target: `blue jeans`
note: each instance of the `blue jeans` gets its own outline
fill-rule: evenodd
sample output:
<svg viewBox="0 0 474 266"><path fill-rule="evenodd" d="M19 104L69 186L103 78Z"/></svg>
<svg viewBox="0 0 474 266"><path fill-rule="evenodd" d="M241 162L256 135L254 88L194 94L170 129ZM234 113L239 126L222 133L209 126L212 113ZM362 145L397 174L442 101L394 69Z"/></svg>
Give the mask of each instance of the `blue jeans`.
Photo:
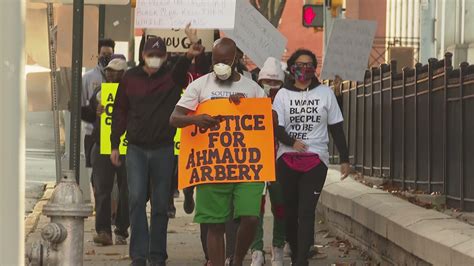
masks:
<svg viewBox="0 0 474 266"><path fill-rule="evenodd" d="M168 203L174 156L173 151L173 146L152 150L148 150L129 144L126 159L129 193L129 201L131 232L130 245L130 256L133 261L143 261L148 260L154 263L163 263L168 259L167 251ZM152 209L151 212L151 224L149 231L146 209L148 191L152 190L150 197Z"/></svg>

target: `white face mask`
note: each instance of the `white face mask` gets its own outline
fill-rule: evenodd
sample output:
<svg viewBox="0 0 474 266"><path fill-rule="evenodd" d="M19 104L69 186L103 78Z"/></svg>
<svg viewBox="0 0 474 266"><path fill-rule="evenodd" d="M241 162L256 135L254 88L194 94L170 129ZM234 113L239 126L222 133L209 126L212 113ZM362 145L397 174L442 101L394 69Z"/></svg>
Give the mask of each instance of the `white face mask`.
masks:
<svg viewBox="0 0 474 266"><path fill-rule="evenodd" d="M217 63L219 64L215 64L213 67L214 72L218 78L222 80L226 80L229 79L232 74L232 70L231 66L221 63Z"/></svg>
<svg viewBox="0 0 474 266"><path fill-rule="evenodd" d="M263 88L266 95L269 96L270 96L270 91L274 89L278 89L281 87L277 86L272 86L267 84L263 84Z"/></svg>
<svg viewBox="0 0 474 266"><path fill-rule="evenodd" d="M160 57L146 57L145 60L146 65L150 68L159 69L163 65L164 61L164 59Z"/></svg>

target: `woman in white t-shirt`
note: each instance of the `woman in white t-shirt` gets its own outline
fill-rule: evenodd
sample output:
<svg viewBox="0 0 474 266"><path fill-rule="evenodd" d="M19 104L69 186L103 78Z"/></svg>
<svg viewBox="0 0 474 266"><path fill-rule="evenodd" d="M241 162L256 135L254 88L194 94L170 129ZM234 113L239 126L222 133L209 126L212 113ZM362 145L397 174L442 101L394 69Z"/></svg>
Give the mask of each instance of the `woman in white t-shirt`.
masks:
<svg viewBox="0 0 474 266"><path fill-rule="evenodd" d="M343 130L343 118L335 96L332 90L319 82L315 75L317 64L316 56L310 51L302 49L296 51L288 60L289 71L293 78L277 93L272 107L278 115L278 125L276 131L276 136L280 143L277 155L277 179L282 185L285 204L286 235L292 251L291 258L294 265L308 265L308 253L314 241L315 209L327 175L329 161L328 142L329 144L328 126L334 139L340 154L341 162L341 170L343 178L348 176L350 169L347 147Z"/></svg>

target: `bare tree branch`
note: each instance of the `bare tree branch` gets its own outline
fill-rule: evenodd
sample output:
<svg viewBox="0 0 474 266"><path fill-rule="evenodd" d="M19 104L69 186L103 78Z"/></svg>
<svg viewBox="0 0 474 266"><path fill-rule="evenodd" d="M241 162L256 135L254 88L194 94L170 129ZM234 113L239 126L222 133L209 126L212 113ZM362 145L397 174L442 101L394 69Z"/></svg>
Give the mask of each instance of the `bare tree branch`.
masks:
<svg viewBox="0 0 474 266"><path fill-rule="evenodd" d="M286 4L286 0L280 0L280 3L277 10L274 15L270 22L271 22L274 27L278 28L280 19L282 15Z"/></svg>
<svg viewBox="0 0 474 266"><path fill-rule="evenodd" d="M276 0L270 0L270 4L269 9L270 10L268 18L269 21L272 21L273 17L274 19L275 13L275 4Z"/></svg>

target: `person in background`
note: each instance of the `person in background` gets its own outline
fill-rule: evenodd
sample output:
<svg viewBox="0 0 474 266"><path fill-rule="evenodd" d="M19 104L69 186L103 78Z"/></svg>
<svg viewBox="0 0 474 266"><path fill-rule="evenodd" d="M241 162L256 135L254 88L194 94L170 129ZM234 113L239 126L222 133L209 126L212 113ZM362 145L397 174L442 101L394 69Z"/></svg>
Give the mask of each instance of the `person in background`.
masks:
<svg viewBox="0 0 474 266"><path fill-rule="evenodd" d="M174 158L173 141L176 129L169 125L169 118L180 96L187 79L187 73L192 60L196 56L202 53L203 47L197 43L192 44L185 56L179 58L177 63L171 69L166 65L167 51L164 41L159 37L146 39L142 55L145 63L127 71L118 89L112 117L112 129L111 136L112 152L110 157L113 164L119 167L122 163L118 149L121 135L127 130L128 149L126 159L129 194L129 202L131 229L130 254L132 265L146 265L148 260L151 265L166 265L167 256L167 245L168 207ZM146 211L147 195L151 190L150 199L152 205L150 227L149 229Z"/></svg>
<svg viewBox="0 0 474 266"><path fill-rule="evenodd" d="M223 266L225 262L225 246L224 242L225 224L230 219L240 219L234 257L231 265L241 266L244 258L254 237L260 211L261 197L264 187L264 183L229 183L227 184L208 184L198 185L196 189L196 209L195 222L208 225L207 242L207 249L211 263L215 266ZM214 43L212 58L214 72L200 78L189 85L170 118L170 125L180 128L192 125L207 128L217 125L220 121L208 115L187 115L197 109L198 105L203 102L216 99L214 95L225 95L234 103L240 103L240 99L244 97L253 98L265 97L263 91L256 83L240 74L236 70L237 48L233 40L226 38L221 38ZM233 205L233 213L230 209Z"/></svg>
<svg viewBox="0 0 474 266"><path fill-rule="evenodd" d="M326 178L329 162L329 154L328 149L329 137L328 128L340 153L342 179L346 178L350 172L347 147L343 129L343 118L334 93L329 87L321 84L315 75L317 64L316 56L310 50L300 49L291 55L288 61L288 66L293 77L293 81L278 91L273 104L273 108L278 118L277 137L280 143L277 155L277 181L282 185L285 206L286 238L290 245L292 264L300 266L308 265L308 257L310 249L314 242L315 209Z"/></svg>
<svg viewBox="0 0 474 266"><path fill-rule="evenodd" d="M89 100L89 104L81 109L81 113L82 119L94 125L92 133L93 145L91 153L91 161L94 174L93 176L96 217L96 225L95 223L96 234L93 239L94 243L105 246L113 244L111 226L111 193L113 188L115 175L117 177L117 182L119 190L119 200L115 224L115 245L127 245L129 221L128 204L128 192L125 165L117 167L112 164L108 155L100 155L100 115L103 113L104 109L100 102L101 98L101 86L98 86ZM127 64L124 55L112 55L111 60L105 68L106 83L120 83L124 73L127 68Z"/></svg>
<svg viewBox="0 0 474 266"><path fill-rule="evenodd" d="M83 107L87 106L89 101L97 88L101 86L102 83L106 81L105 74L105 69L111 59L112 54L114 54L115 44L114 40L108 39L100 39L98 45L98 63L95 68L88 71L83 75L82 79L82 83L81 106ZM84 129L85 133L84 142L84 147L86 162L86 167L92 167L91 162L91 152L94 142L92 135L93 128L93 124L86 123Z"/></svg>
<svg viewBox="0 0 474 266"><path fill-rule="evenodd" d="M267 183L267 187L266 187L270 197L272 211L274 219L273 224L272 258L272 266L283 266L283 256L284 258L283 248L285 244L285 233L284 206L281 184L277 181ZM258 82L262 87L267 97L271 97L273 99L280 88L282 87L285 77L282 67L281 62L273 57L269 57L260 71L258 77ZM262 200L262 204L261 213L259 219L259 224L255 239L251 246L252 258L251 266L261 266L265 265L265 259L263 238L264 232L263 226L265 201L266 195L265 190ZM277 143L275 143L275 148L278 148Z"/></svg>

